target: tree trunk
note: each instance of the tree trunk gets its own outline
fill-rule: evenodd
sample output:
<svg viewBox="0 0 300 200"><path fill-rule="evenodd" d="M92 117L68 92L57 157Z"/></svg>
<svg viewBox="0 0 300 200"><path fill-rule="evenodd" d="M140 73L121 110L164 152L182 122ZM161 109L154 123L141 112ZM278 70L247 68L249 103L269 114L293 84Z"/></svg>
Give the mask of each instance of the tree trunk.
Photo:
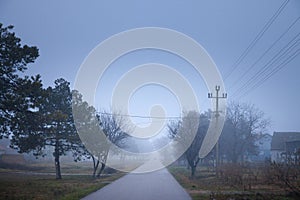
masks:
<svg viewBox="0 0 300 200"><path fill-rule="evenodd" d="M93 156L92 155L93 163L93 177L96 177L96 173L99 165L99 160L95 160L97 159Z"/></svg>
<svg viewBox="0 0 300 200"><path fill-rule="evenodd" d="M195 175L196 169L197 166L200 160L199 156L193 163L191 166L191 179L193 179Z"/></svg>
<svg viewBox="0 0 300 200"><path fill-rule="evenodd" d="M192 166L191 169L191 179L193 179L195 175L196 167L197 166Z"/></svg>
<svg viewBox="0 0 300 200"><path fill-rule="evenodd" d="M103 171L105 167L105 163L102 162L101 165L101 167L97 175L97 178L100 178L100 176Z"/></svg>
<svg viewBox="0 0 300 200"><path fill-rule="evenodd" d="M55 163L56 175L56 179L62 179L60 167L60 162L59 158L60 158L58 147L58 141L57 144L55 147L54 158L55 156Z"/></svg>

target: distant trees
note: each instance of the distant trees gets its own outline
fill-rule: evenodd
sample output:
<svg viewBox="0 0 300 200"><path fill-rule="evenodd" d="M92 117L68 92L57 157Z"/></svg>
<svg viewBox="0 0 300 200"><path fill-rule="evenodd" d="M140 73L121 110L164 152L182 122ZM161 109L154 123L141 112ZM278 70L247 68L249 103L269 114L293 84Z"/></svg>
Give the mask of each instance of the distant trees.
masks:
<svg viewBox="0 0 300 200"><path fill-rule="evenodd" d="M20 75L27 70L27 65L34 62L39 55L37 47L30 47L26 45L21 45L21 40L12 32L13 26L4 27L0 22L0 138L11 136L11 146L17 149L22 153L32 152L37 157L45 155L45 149L49 147L53 148L53 154L55 162L57 180L61 178L60 165L60 157L71 151L76 161L84 157L92 158L94 168L93 175L99 177L105 168L111 143L121 147L125 145L124 141L130 128L126 126L126 121L122 115L103 112L97 115L95 108L83 101L79 91L70 91L70 84L64 79L55 80L55 86L44 89L42 83L40 75L29 77ZM243 161L246 156L257 153L255 142L257 134L263 132L270 122L264 118L264 113L251 104L231 103L228 108L227 116L223 131L219 141L221 155L229 161L234 162ZM209 124L210 113L199 114L195 110L184 114L183 120L170 123L168 127L171 138L179 142L184 149L190 143L184 155L191 169L191 176L193 177L199 160L198 153ZM82 134L80 139L74 125ZM190 141L193 136L193 131L196 131L195 138ZM81 140L91 142L83 144ZM86 151L92 148L93 152ZM97 174L100 162L101 166ZM72 110L72 99L73 101L73 113ZM76 117L72 116L75 111ZM104 135L99 134L102 130Z"/></svg>
<svg viewBox="0 0 300 200"><path fill-rule="evenodd" d="M265 131L266 127L269 125L269 121L264 117L264 113L257 108L253 104L249 104L232 102L228 106L226 119L224 127L219 141L220 145L220 153L229 161L236 163L239 161L243 162L245 157L251 155L257 154L257 147L255 143L259 134Z"/></svg>
<svg viewBox="0 0 300 200"><path fill-rule="evenodd" d="M209 124L209 113L200 114L195 111L191 111L184 115L182 120L177 122L173 122L168 125L169 133L171 138L179 142L183 147L189 144L191 139L195 136L191 143L187 149L184 153L184 157L185 157L191 170L191 177L193 178L195 174L196 168L200 160L199 155L199 151L208 128ZM194 136L193 134L194 131L196 131Z"/></svg>
<svg viewBox="0 0 300 200"><path fill-rule="evenodd" d="M258 153L258 149L255 143L260 133L264 132L270 122L264 117L264 113L257 108L252 104L248 104L231 102L228 107L226 119L222 133L219 142L220 148L219 152L222 158L229 162L235 163L239 162L243 162L246 157ZM198 156L202 143L208 129L211 112L207 112L200 114L195 111L192 111L185 114L181 121L173 122L169 123L168 130L171 138L172 138L179 142L182 146L186 145L191 136L192 138L191 131L196 129L197 133L194 139L183 155L185 159L186 159L191 170L191 177L193 177L195 173L196 167L200 159ZM206 157L216 158L215 156L211 156L213 152Z"/></svg>

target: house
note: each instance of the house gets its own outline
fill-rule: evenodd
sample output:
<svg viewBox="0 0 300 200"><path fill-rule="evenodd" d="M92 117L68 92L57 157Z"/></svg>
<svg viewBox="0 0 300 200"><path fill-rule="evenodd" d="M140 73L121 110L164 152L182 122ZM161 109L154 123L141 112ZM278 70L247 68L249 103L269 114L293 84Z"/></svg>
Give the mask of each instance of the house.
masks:
<svg viewBox="0 0 300 200"><path fill-rule="evenodd" d="M271 143L271 161L274 162L289 162L287 163L294 162L299 162L300 146L300 132L274 132Z"/></svg>

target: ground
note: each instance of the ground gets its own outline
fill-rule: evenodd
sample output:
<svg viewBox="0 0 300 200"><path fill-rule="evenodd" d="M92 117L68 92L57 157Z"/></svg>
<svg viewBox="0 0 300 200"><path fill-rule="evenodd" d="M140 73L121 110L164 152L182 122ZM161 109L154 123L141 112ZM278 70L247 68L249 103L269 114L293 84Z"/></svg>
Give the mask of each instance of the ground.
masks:
<svg viewBox="0 0 300 200"><path fill-rule="evenodd" d="M208 169L200 166L197 170L196 175L192 180L190 177L190 171L185 167L175 167L173 166L168 169L176 179L187 191L194 200L200 199L203 200L208 199L223 200L232 199L230 200L245 199L254 200L267 199L284 200L282 199L290 200L299 198L290 193L285 190L287 189L280 186L281 185L271 184L267 182L263 182L252 184L249 189L249 183L246 188L243 184L233 184L233 182L228 181L223 178L225 177L216 177L216 173L212 170L208 170ZM245 176L245 174L242 175Z"/></svg>
<svg viewBox="0 0 300 200"><path fill-rule="evenodd" d="M14 169L0 168L0 199L37 199L41 200L54 199L79 199L87 195L92 192L97 190L114 181L125 174L119 173L104 176L99 179L93 179L91 175L92 169L92 163L71 163L63 164L62 166L63 180L55 180L54 169L51 163L35 163L37 164L24 165L21 167L17 167Z"/></svg>
<svg viewBox="0 0 300 200"><path fill-rule="evenodd" d="M55 180L55 170L52 162L47 163L37 163L22 165L0 165L0 199L79 199L109 184L123 176L125 174L119 172L112 174L106 174L99 179L91 178L92 168L92 162L65 162L61 165L63 180ZM184 188L194 200L200 199L202 200L209 199L222 200L229 199L233 200L242 199L256 200L264 199L287 200L300 199L287 188L275 177L279 177L276 170L277 167L282 170L282 166L273 165L272 168L266 168L259 166L246 167L238 165L227 165L222 168L218 177L213 169L205 167L197 167L196 175L192 180L190 177L190 171L185 167L180 167L172 166L168 168L171 173ZM295 183L300 189L300 172L299 167L295 168L286 168L292 178L290 183ZM149 180L154 179L153 182L160 179L161 175L156 178L151 176L146 179ZM138 179L144 183L145 179ZM291 169L297 169L295 172Z"/></svg>

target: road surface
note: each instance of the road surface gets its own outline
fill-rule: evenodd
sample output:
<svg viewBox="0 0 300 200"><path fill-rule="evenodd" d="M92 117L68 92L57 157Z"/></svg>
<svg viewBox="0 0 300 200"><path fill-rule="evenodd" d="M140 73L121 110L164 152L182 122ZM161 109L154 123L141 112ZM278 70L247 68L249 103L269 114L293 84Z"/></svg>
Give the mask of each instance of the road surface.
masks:
<svg viewBox="0 0 300 200"><path fill-rule="evenodd" d="M192 200L188 194L179 184L174 178L166 169L162 169L162 170L154 172L141 174L129 174L119 179L97 191L83 198L83 200L94 200L98 199L103 200L161 200L159 199L168 200Z"/></svg>

